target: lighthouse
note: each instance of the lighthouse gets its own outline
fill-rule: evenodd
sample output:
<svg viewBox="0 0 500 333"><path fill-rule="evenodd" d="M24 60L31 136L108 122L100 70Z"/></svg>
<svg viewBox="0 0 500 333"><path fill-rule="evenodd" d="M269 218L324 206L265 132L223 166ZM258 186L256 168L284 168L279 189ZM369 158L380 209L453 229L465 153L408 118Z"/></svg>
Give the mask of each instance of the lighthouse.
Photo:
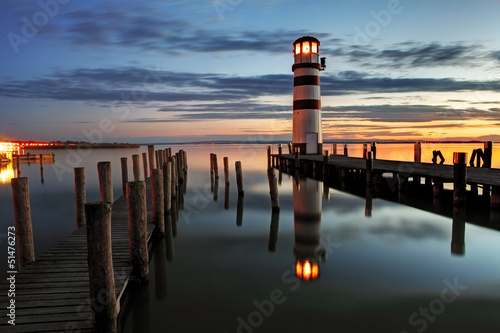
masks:
<svg viewBox="0 0 500 333"><path fill-rule="evenodd" d="M322 149L321 106L320 83L320 79L319 75L320 71L325 69L325 58L319 58L319 49L320 43L318 39L309 36L305 36L298 39L293 43L294 63L292 70L294 73L293 116L293 136L292 143L294 152L299 150L301 154L322 154Z"/></svg>

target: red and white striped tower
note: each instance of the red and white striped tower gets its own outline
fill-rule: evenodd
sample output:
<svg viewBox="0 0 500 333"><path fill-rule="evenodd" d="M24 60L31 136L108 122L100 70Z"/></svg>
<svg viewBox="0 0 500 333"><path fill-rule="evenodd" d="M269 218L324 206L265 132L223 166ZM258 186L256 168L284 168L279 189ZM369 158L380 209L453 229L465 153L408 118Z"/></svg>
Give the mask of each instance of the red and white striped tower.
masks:
<svg viewBox="0 0 500 333"><path fill-rule="evenodd" d="M294 152L298 149L301 154L322 154L322 149L321 107L320 82L319 72L325 68L325 58L319 58L319 49L320 43L318 39L308 36L297 39L293 44L294 48L294 64L292 68L294 75L293 124L293 136L292 143Z"/></svg>
<svg viewBox="0 0 500 333"><path fill-rule="evenodd" d="M296 271L296 276L306 281L311 281L317 279L320 273L319 261L323 258L324 251L320 244L320 231L322 204L322 190L318 181L308 178L301 178L299 181L299 186L294 186L293 192L294 214L294 225L295 243L294 252L296 259L295 267Z"/></svg>

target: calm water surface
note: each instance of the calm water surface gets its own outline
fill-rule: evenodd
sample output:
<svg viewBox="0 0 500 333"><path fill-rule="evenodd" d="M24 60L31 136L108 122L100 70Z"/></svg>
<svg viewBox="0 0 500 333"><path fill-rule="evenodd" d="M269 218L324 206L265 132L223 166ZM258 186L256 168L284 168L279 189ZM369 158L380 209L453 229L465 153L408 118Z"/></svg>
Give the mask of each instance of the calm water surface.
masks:
<svg viewBox="0 0 500 333"><path fill-rule="evenodd" d="M174 145L172 150L185 149L188 154L189 167L184 205L177 223L177 236L172 240L163 240L155 247L150 264L150 281L148 285L131 289L121 318L122 332L425 332L498 332L500 328L500 264L497 258L500 253L500 234L492 229L466 224L465 256L451 254L452 219L379 199L373 199L372 217L365 217L365 199L336 190L329 189L329 200L323 197L323 183L308 179L296 181L284 174L279 188L281 208L279 215L272 216L266 170L265 146L261 145ZM120 150L94 150L81 161L71 152L55 151L57 164L44 167L44 185L40 181L39 164L22 164L22 175L29 177L36 255L40 254L75 229L73 173L64 167L86 166L88 202L99 200L96 163L107 160L112 161L115 199L121 194L120 157L146 152L145 148ZM10 185L7 181L0 189L1 233L14 223ZM413 145L379 145L378 158L413 160ZM429 162L434 149L440 149L449 163L452 151L471 151L482 146L423 145L422 162ZM210 191L209 156L211 152L218 153L220 180L216 195ZM246 196L238 203L234 165L235 160L242 160ZM230 163L230 183L227 203L222 168L222 156L228 156ZM310 281L296 277L296 262L303 264L303 273ZM499 152L495 148L493 165L499 168ZM354 147L351 156L361 155L362 146ZM307 270L306 265L317 267L318 278L311 278L316 269ZM2 274L7 270L2 259Z"/></svg>

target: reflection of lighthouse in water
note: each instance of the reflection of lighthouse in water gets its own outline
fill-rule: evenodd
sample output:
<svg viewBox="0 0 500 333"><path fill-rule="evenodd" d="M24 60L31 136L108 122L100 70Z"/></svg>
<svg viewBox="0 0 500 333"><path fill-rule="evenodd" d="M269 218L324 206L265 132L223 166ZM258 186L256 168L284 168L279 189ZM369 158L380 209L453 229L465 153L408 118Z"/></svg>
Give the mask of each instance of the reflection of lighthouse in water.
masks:
<svg viewBox="0 0 500 333"><path fill-rule="evenodd" d="M294 221L295 243L294 253L296 258L296 275L300 278L307 281L319 278L319 261L320 257L324 257L324 252L320 244L320 232L322 201L322 190L318 181L308 178L304 178L299 180L298 186L294 185L293 195L294 207Z"/></svg>

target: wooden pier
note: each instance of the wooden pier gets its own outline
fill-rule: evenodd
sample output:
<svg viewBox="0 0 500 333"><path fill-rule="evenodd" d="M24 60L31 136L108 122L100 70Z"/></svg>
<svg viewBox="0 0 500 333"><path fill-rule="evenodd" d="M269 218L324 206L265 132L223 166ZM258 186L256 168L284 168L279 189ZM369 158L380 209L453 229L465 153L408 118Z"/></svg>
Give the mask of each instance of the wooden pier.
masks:
<svg viewBox="0 0 500 333"><path fill-rule="evenodd" d="M93 332L92 323L92 315L89 294L89 278L87 258L87 239L86 228L84 225L39 257L16 274L15 295L16 315L15 326L6 325L0 330L8 332ZM112 204L112 246L113 264L115 279L115 289L118 307L133 268L129 263L129 242L126 198L123 196ZM4 282L0 286L2 296L0 297L2 324L9 318L7 308L9 300L6 295L10 285ZM152 233L155 225L151 223L151 190L149 180L147 192L148 196L148 242L150 242Z"/></svg>
<svg viewBox="0 0 500 333"><path fill-rule="evenodd" d="M27 153L29 154L19 155L13 154L12 158L15 160L19 159L19 161L24 162L39 161L41 160L45 162L50 162L55 160L55 155L54 153L48 154L33 154Z"/></svg>

